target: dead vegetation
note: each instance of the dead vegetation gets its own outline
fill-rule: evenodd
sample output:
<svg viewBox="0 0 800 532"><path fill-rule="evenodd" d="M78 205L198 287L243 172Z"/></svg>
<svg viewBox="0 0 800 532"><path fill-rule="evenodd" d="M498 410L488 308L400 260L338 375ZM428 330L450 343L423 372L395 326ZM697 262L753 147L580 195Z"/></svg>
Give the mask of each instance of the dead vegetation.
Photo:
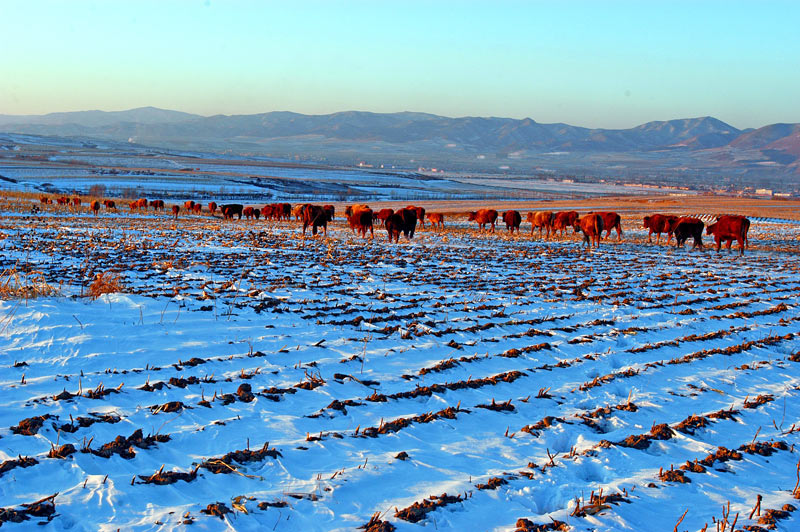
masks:
<svg viewBox="0 0 800 532"><path fill-rule="evenodd" d="M42 297L50 297L60 295L61 292L60 287L57 287L47 281L44 272L40 271L26 271L20 272L17 266L5 270L0 273L0 299L7 300L27 300Z"/></svg>

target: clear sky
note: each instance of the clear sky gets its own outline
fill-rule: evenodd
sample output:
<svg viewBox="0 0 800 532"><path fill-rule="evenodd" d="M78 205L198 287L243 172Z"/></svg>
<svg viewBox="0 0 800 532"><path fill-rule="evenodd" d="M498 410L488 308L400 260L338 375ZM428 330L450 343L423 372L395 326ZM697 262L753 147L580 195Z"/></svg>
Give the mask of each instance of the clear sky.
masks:
<svg viewBox="0 0 800 532"><path fill-rule="evenodd" d="M350 110L383 112L420 111L452 116L501 116L594 127L628 127L648 121L711 115L744 129L779 122L800 122L800 1L518 1L398 1L94 0L0 0L0 114L27 114L94 109L115 110L152 106L203 114L245 114L282 110L313 114Z"/></svg>

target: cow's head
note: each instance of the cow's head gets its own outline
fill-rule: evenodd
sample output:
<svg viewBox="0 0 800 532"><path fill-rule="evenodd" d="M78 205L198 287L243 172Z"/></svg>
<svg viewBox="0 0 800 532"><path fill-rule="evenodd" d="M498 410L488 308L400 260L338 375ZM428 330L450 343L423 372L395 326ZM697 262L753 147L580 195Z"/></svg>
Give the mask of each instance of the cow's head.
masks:
<svg viewBox="0 0 800 532"><path fill-rule="evenodd" d="M468 221L472 221L476 220L477 216L477 212L473 212L475 211L471 212L470 212L468 216Z"/></svg>

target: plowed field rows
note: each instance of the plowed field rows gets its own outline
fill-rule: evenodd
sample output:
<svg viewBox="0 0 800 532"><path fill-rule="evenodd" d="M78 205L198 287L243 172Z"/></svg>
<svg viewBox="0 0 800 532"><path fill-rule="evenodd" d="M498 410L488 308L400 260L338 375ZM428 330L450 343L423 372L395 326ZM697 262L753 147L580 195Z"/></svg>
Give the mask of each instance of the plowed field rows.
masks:
<svg viewBox="0 0 800 532"><path fill-rule="evenodd" d="M800 515L794 511L800 442L800 258L796 253L800 226L753 222L747 255L692 252L649 243L635 218L624 219L625 241L605 240L599 249L586 251L576 236L546 242L528 235L480 234L462 223L443 231L419 230L413 241L391 246L380 229L372 242L356 238L338 222L324 238L302 238L296 223L227 222L203 216L171 221L164 216L45 214L37 217L7 211L0 219L0 267L7 287L12 278L49 284L57 295L0 300L0 523L11 528L47 521L54 529L133 529L350 530L363 525L369 530L671 530L684 515L677 530L716 530L718 520L744 530L800 528ZM97 276L116 280L120 289L90 298Z"/></svg>

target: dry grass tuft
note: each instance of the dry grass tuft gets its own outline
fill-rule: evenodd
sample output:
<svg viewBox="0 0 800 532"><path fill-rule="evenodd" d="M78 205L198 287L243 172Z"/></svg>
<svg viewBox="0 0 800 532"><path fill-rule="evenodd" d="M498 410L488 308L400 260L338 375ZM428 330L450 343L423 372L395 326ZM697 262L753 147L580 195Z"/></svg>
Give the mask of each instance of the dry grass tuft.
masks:
<svg viewBox="0 0 800 532"><path fill-rule="evenodd" d="M8 300L29 299L59 295L60 289L47 283L42 272L37 271L27 272L19 272L16 267L8 269L0 273L0 299Z"/></svg>
<svg viewBox="0 0 800 532"><path fill-rule="evenodd" d="M87 296L96 299L103 294L114 293L121 292L123 287L120 283L121 275L116 275L109 271L109 272L97 273L95 279L90 286L88 291Z"/></svg>

